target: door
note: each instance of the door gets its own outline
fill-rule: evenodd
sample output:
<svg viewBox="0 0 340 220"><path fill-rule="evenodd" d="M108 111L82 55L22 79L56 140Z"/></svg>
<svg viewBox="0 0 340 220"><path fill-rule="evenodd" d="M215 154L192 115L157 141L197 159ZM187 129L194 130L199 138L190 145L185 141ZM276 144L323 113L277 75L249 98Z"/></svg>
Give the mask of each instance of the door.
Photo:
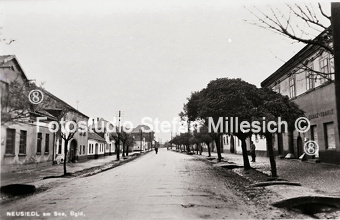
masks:
<svg viewBox="0 0 340 220"><path fill-rule="evenodd" d="M69 160L72 162L76 162L77 158L77 141L73 139L71 142L70 147L70 153Z"/></svg>

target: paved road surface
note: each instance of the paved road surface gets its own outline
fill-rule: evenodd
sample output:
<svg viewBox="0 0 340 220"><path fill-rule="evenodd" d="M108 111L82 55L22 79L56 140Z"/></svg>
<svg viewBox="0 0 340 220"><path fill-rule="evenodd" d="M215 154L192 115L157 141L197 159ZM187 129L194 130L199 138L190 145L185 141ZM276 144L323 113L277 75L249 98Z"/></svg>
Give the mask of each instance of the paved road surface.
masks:
<svg viewBox="0 0 340 220"><path fill-rule="evenodd" d="M64 213L68 217L62 219L72 219L70 212L83 212L84 216L80 216L76 219L186 219L211 218L215 219L232 218L252 218L254 207L245 204L243 200L235 195L232 190L226 187L226 182L215 174L211 165L187 155L161 149L159 153L151 152L131 162L121 166L93 176L69 179L62 184L46 191L2 206L1 219L14 219L6 217L8 211L36 211L40 214L40 218L55 219L51 217L43 217L43 213L49 213L53 216L55 212ZM25 219L20 216L16 219Z"/></svg>

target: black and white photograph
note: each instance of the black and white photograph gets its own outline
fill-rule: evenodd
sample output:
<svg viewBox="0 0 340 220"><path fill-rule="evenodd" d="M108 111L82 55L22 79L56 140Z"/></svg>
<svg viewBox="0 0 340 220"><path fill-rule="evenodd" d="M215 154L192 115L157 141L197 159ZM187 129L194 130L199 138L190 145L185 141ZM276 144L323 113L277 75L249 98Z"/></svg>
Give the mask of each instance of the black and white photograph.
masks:
<svg viewBox="0 0 340 220"><path fill-rule="evenodd" d="M340 2L332 0L301 0L297 1L243 0L237 1L213 0L0 0L0 68L1 120L0 219L87 219L91 220L198 219L340 219Z"/></svg>

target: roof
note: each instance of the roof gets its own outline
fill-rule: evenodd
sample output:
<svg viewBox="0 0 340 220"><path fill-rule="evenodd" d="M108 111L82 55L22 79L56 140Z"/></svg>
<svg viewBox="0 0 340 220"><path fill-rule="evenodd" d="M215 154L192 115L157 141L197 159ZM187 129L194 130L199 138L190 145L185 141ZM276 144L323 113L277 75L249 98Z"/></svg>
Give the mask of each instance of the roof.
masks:
<svg viewBox="0 0 340 220"><path fill-rule="evenodd" d="M10 61L13 61L15 63L19 70L22 75L22 76L24 80L28 80L28 79L23 70L15 55L1 55L0 58L0 66L6 66L4 65Z"/></svg>
<svg viewBox="0 0 340 220"><path fill-rule="evenodd" d="M131 131L133 132L131 133L135 133L140 132L141 128L143 132L151 132L149 131L153 132L150 128L149 126L145 125L139 125Z"/></svg>
<svg viewBox="0 0 340 220"><path fill-rule="evenodd" d="M103 138L97 134L93 132L89 132L88 135L88 139L90 139L100 141L105 142L105 139Z"/></svg>
<svg viewBox="0 0 340 220"><path fill-rule="evenodd" d="M264 80L261 83L261 87L267 87L272 84L284 75L289 73L302 62L307 59L321 48L321 46L319 46L311 44L308 44L304 47L296 54L278 69L272 74ZM325 31L319 34L315 39L322 37L326 32L326 29Z"/></svg>
<svg viewBox="0 0 340 220"><path fill-rule="evenodd" d="M4 65L10 61L13 61L16 65L21 73L24 80L28 80L28 79L20 65L18 61L18 60L15 55L1 55L0 58L0 66L6 66ZM45 93L57 101L62 103L67 106L73 111L78 113L83 116L87 118L90 118L84 114L80 112L76 109L71 106L59 98L47 91L48 90L42 89L44 93ZM55 116L57 115L52 115Z"/></svg>
<svg viewBox="0 0 340 220"><path fill-rule="evenodd" d="M82 113L81 112L70 105L68 104L64 101L57 97L51 93L44 89L43 88L43 92L46 93L46 94L59 102L60 102L70 108L70 110L74 111L74 112L78 113L88 119L89 117L86 115Z"/></svg>
<svg viewBox="0 0 340 220"><path fill-rule="evenodd" d="M54 121L58 120L57 119L53 114L51 114L47 111L43 109L38 111L32 112L30 112L30 114L35 116L42 117L47 117L47 120Z"/></svg>

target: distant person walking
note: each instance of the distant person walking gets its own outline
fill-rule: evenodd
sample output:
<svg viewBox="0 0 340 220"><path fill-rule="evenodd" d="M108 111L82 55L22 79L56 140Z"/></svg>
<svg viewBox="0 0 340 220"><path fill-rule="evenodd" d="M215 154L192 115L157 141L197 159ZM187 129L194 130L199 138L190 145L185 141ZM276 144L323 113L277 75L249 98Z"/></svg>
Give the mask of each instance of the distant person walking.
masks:
<svg viewBox="0 0 340 220"><path fill-rule="evenodd" d="M250 150L251 155L252 159L251 163L252 162L255 162L256 154L255 149L256 151L256 147L253 141L251 141Z"/></svg>
<svg viewBox="0 0 340 220"><path fill-rule="evenodd" d="M156 155L158 152L158 147L159 146L155 145L155 149Z"/></svg>

